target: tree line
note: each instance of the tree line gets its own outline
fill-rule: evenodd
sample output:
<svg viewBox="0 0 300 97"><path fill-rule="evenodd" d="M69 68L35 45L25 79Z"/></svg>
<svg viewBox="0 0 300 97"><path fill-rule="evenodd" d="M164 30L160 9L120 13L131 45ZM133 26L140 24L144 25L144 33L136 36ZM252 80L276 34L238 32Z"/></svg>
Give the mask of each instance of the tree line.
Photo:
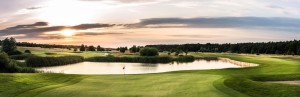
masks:
<svg viewBox="0 0 300 97"><path fill-rule="evenodd" d="M133 45L133 46L128 49L129 48L127 47L119 47L115 50L122 52L120 53L124 53L128 50L132 53L134 53L138 52L143 48L145 48L143 46L139 46Z"/></svg>
<svg viewBox="0 0 300 97"><path fill-rule="evenodd" d="M176 51L193 52L220 52L239 53L259 54L275 54L294 55L300 55L300 40L292 40L294 41L290 41L270 42L264 42L252 43L254 42L246 43L240 43L232 44L228 43L222 44L215 43L197 44L183 44L167 45L161 44L163 45L147 45L144 47L153 47L158 49L161 51L167 51L172 52Z"/></svg>
<svg viewBox="0 0 300 97"><path fill-rule="evenodd" d="M50 48L56 48L67 49L72 50L76 52L77 51L104 51L109 50L104 48L99 45L96 47L95 47L92 45L88 46L83 44L79 46L80 45L65 45L49 44L40 44L36 43L22 42L16 42L16 39L12 37L10 38L5 38L4 40L0 40L0 45L4 45L6 47L11 47L9 48L2 48L3 50L4 51L8 53L10 55L14 55L14 53L18 54L21 52L16 52L17 50L16 51L16 46L29 47L33 47ZM8 51L9 50L11 51ZM10 54L11 53L13 54Z"/></svg>
<svg viewBox="0 0 300 97"><path fill-rule="evenodd" d="M83 44L79 47L79 51L105 51L107 50L99 45L96 47L92 46L94 45L88 46ZM74 48L75 53L77 50L77 48Z"/></svg>
<svg viewBox="0 0 300 97"><path fill-rule="evenodd" d="M64 45L50 44L40 44L36 43L22 42L16 42L17 47L18 46L29 47L34 47L49 48L64 48L66 49L71 48L78 47L80 46L74 45ZM5 40L0 40L0 45L2 45L2 43L6 40L4 39ZM11 39L13 37L9 38L5 38L7 39Z"/></svg>

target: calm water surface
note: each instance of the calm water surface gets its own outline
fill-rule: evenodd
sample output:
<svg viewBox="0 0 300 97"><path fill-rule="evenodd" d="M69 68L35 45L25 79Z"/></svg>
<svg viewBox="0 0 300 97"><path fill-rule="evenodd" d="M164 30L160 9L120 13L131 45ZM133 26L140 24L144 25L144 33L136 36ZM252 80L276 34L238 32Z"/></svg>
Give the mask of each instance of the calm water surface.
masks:
<svg viewBox="0 0 300 97"><path fill-rule="evenodd" d="M155 73L166 72L170 71L191 70L201 70L214 69L235 68L240 68L241 66L236 65L230 62L222 61L214 61L199 60L189 63L175 63L159 64L155 64L135 63L119 63L99 62L84 62L80 63L61 66L46 67L38 68L36 69L41 70L47 72L59 73L72 74L125 74L136 74ZM125 69L122 68L125 67Z"/></svg>

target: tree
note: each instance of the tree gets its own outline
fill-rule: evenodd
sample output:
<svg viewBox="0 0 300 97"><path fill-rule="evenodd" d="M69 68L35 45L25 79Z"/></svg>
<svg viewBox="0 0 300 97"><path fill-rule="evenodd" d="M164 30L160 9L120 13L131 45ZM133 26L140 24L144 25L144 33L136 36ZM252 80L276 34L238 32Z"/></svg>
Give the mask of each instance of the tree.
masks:
<svg viewBox="0 0 300 97"><path fill-rule="evenodd" d="M175 56L179 56L178 55L183 52L182 50L178 50L175 52Z"/></svg>
<svg viewBox="0 0 300 97"><path fill-rule="evenodd" d="M154 48L149 48L147 47L140 50L140 55L143 56L158 56L159 54L158 49Z"/></svg>
<svg viewBox="0 0 300 97"><path fill-rule="evenodd" d="M124 47L120 47L119 49L121 53L125 53L126 52L126 48Z"/></svg>
<svg viewBox="0 0 300 97"><path fill-rule="evenodd" d="M85 51L85 47L83 43L80 47L80 51Z"/></svg>
<svg viewBox="0 0 300 97"><path fill-rule="evenodd" d="M134 53L138 52L138 48L134 45L134 46L130 48L130 52Z"/></svg>
<svg viewBox="0 0 300 97"><path fill-rule="evenodd" d="M6 66L9 64L9 59L7 54L4 52L0 52L0 72L2 68L3 69L7 67Z"/></svg>
<svg viewBox="0 0 300 97"><path fill-rule="evenodd" d="M88 52L88 46L86 45L84 47L86 52L87 50Z"/></svg>
<svg viewBox="0 0 300 97"><path fill-rule="evenodd" d="M185 55L188 55L189 51L188 50L184 50Z"/></svg>
<svg viewBox="0 0 300 97"><path fill-rule="evenodd" d="M16 43L17 43L15 39L16 38L14 38L10 37L12 38L7 38L3 40L2 45L2 51L6 52L8 55L15 55L23 53L17 50L17 46Z"/></svg>
<svg viewBox="0 0 300 97"><path fill-rule="evenodd" d="M75 46L73 49L74 52L77 52L78 50L77 46L76 48Z"/></svg>
<svg viewBox="0 0 300 97"><path fill-rule="evenodd" d="M88 51L95 51L96 50L94 46L92 46L92 45L88 47Z"/></svg>
<svg viewBox="0 0 300 97"><path fill-rule="evenodd" d="M96 51L104 51L106 49L102 48L99 44L96 49L98 50Z"/></svg>

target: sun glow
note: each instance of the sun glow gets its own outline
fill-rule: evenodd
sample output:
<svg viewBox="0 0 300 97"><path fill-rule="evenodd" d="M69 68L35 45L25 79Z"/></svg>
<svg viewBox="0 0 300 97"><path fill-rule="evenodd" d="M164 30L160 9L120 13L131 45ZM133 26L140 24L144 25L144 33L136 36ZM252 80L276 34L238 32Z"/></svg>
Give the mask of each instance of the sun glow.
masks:
<svg viewBox="0 0 300 97"><path fill-rule="evenodd" d="M75 34L73 30L64 30L60 32L62 33L61 34L67 37L73 36Z"/></svg>
<svg viewBox="0 0 300 97"><path fill-rule="evenodd" d="M50 0L46 2L45 1L43 5L47 7L42 8L42 9L37 16L37 18L43 21L49 22L52 25L75 25L79 24L86 23L94 22L95 19L100 17L99 15L100 13L98 12L103 12L104 9L105 11L105 7L101 6L101 8L97 5L93 3L89 2L85 2L78 0Z"/></svg>

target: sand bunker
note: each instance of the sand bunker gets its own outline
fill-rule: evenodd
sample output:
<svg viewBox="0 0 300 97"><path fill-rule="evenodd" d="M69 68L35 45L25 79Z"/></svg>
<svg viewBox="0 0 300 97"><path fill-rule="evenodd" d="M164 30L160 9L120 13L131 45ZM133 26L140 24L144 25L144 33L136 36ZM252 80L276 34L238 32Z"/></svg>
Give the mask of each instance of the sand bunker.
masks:
<svg viewBox="0 0 300 97"><path fill-rule="evenodd" d="M270 81L270 83L276 83L289 84L296 85L300 85L300 80L296 80L298 81Z"/></svg>

